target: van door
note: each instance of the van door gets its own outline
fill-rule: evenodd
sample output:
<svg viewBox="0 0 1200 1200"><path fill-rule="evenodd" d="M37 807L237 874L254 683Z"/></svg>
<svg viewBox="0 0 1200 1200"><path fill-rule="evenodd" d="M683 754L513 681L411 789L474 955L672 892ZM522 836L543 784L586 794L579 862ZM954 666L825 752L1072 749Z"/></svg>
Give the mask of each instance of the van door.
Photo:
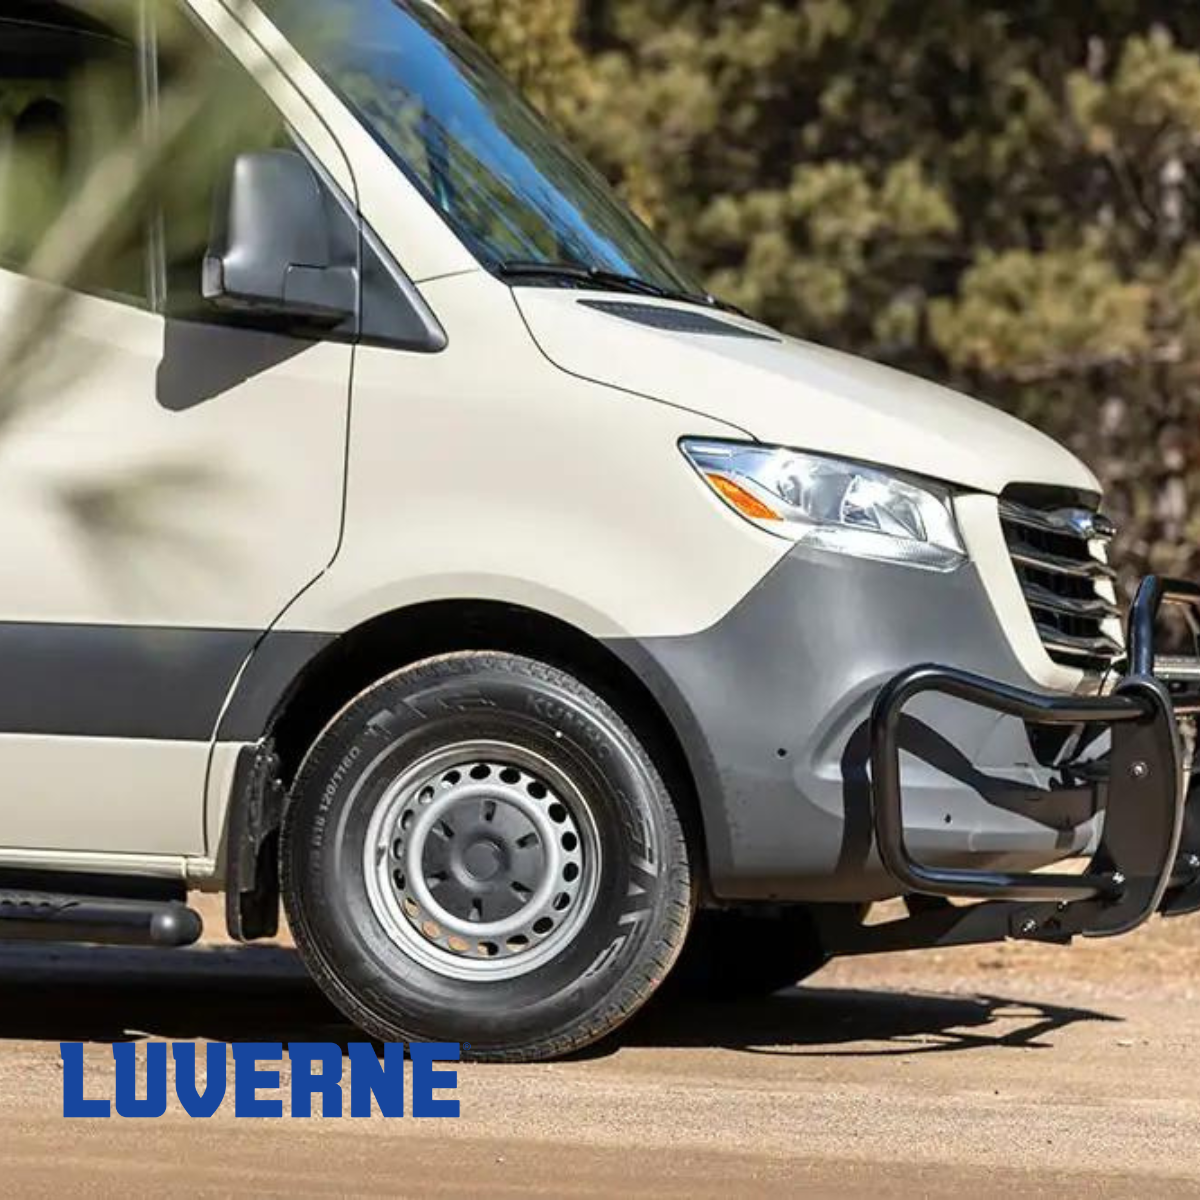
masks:
<svg viewBox="0 0 1200 1200"><path fill-rule="evenodd" d="M342 512L352 346L217 314L201 296L201 267L213 204L236 153L291 138L348 191L350 170L311 110L232 24L218 46L210 29L190 28L191 50L159 55L147 32L103 27L81 5L0 1L0 781L0 849L204 854L203 793L211 738L230 685L263 631L329 563L337 550ZM176 92L197 109L177 144L156 163L153 210L121 196L138 127L178 121L182 107L168 111L172 74L182 77ZM62 262L70 263L68 288L56 286Z"/></svg>

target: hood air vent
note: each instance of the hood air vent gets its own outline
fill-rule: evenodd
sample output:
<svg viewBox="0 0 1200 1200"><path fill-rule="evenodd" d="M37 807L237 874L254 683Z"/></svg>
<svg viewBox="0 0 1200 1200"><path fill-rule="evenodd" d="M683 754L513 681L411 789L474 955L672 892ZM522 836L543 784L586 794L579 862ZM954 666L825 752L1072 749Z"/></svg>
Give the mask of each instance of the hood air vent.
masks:
<svg viewBox="0 0 1200 1200"><path fill-rule="evenodd" d="M693 310L636 303L582 300L579 305L631 322L663 331L695 335L718 336L760 341L779 342L779 338L743 328Z"/></svg>

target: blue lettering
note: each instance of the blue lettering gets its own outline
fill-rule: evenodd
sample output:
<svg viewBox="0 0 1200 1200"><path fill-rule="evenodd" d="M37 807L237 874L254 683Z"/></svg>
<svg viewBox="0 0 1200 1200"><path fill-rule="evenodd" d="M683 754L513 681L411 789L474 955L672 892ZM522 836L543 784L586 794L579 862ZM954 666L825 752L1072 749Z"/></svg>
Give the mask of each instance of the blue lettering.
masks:
<svg viewBox="0 0 1200 1200"><path fill-rule="evenodd" d="M280 1088L280 1071L261 1071L257 1069L258 1060L278 1060L282 1058L282 1043L235 1043L232 1048L235 1066L235 1117L280 1118L283 1114L282 1099L259 1099L256 1094L258 1087Z"/></svg>
<svg viewBox="0 0 1200 1200"><path fill-rule="evenodd" d="M225 1098L227 1087L227 1049L224 1043L209 1043L206 1053L206 1088L203 1096L198 1094L196 1079L196 1046L191 1043L178 1043L173 1046L176 1093L185 1111L193 1118L209 1118L213 1116Z"/></svg>
<svg viewBox="0 0 1200 1200"><path fill-rule="evenodd" d="M399 1118L404 1116L404 1047L402 1043L385 1044L383 1064L379 1059L373 1045L369 1043L349 1043L349 1049L352 1073L351 1086L351 1117L356 1118L369 1118L372 1114L372 1096L378 1104L380 1112L385 1118Z"/></svg>
<svg viewBox="0 0 1200 1200"><path fill-rule="evenodd" d="M386 1043L381 1054L375 1043L357 1042L348 1044L349 1066L345 1065L341 1047L334 1043L294 1043L286 1048L291 1064L291 1116L311 1119L316 1095L321 1097L321 1117L342 1118L344 1111L344 1089L350 1088L350 1116L367 1120L376 1112L389 1119L405 1116L405 1044ZM280 1119L284 1114L280 1064L286 1051L281 1043L233 1043L235 1117ZM145 1096L138 1098L138 1044L127 1042L111 1045L115 1069L115 1112L123 1118L159 1118L167 1112L167 1043L146 1042ZM171 1045L175 1066L175 1093L189 1117L205 1119L215 1116L229 1093L228 1048L223 1042L206 1044L204 1091L199 1091L196 1044L187 1042ZM460 1100L435 1098L435 1091L458 1088L458 1073L453 1070L435 1070L435 1064L462 1061L459 1043L414 1043L406 1047L412 1059L412 1115L418 1118L457 1118L460 1114ZM84 1048L82 1043L61 1043L64 1118L109 1118L114 1104L108 1099L84 1099ZM259 1097L260 1089L275 1089L276 1095Z"/></svg>
<svg viewBox="0 0 1200 1200"><path fill-rule="evenodd" d="M63 1067L63 1118L108 1118L111 1114L109 1100L86 1100L83 1096L83 1043L60 1043L60 1050Z"/></svg>
<svg viewBox="0 0 1200 1200"><path fill-rule="evenodd" d="M118 1115L128 1118L157 1118L165 1115L167 1104L166 1043L147 1043L147 1094L145 1100L137 1097L137 1073L136 1044L131 1042L113 1044L112 1049L116 1067L116 1108Z"/></svg>
<svg viewBox="0 0 1200 1200"><path fill-rule="evenodd" d="M292 1118L308 1118L312 1116L312 1096L319 1092L322 1097L322 1117L339 1119L342 1115L342 1090L340 1084L343 1066L340 1047L332 1043L290 1043L289 1050L292 1067ZM322 1062L322 1072L319 1076L312 1073L313 1064L318 1061Z"/></svg>
<svg viewBox="0 0 1200 1200"><path fill-rule="evenodd" d="M434 1088L457 1088L457 1071L433 1071L434 1062L460 1060L460 1045L456 1043L411 1043L409 1049L413 1064L413 1115L418 1118L435 1118L460 1117L460 1104L458 1100L434 1099L433 1094Z"/></svg>

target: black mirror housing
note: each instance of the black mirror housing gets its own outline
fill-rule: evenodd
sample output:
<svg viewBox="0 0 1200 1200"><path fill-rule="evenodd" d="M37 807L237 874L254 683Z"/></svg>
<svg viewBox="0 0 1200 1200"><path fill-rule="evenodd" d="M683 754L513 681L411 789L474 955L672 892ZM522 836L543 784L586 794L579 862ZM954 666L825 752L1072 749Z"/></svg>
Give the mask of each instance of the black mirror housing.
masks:
<svg viewBox="0 0 1200 1200"><path fill-rule="evenodd" d="M218 200L213 235L204 262L202 288L205 299L224 309L337 326L356 318L360 293L358 264L347 254L339 257L333 216L322 181L301 154L287 149L246 152L236 159L227 193Z"/></svg>

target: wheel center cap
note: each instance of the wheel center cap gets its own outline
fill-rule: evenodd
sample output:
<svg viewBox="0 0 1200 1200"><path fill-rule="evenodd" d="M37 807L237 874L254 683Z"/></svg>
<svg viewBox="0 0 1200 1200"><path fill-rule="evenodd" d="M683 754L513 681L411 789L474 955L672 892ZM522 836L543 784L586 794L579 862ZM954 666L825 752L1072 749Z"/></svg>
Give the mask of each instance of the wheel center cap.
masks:
<svg viewBox="0 0 1200 1200"><path fill-rule="evenodd" d="M488 840L480 840L468 847L463 855L463 865L467 872L476 880L483 882L489 881L500 871L503 859L501 848L495 842Z"/></svg>

